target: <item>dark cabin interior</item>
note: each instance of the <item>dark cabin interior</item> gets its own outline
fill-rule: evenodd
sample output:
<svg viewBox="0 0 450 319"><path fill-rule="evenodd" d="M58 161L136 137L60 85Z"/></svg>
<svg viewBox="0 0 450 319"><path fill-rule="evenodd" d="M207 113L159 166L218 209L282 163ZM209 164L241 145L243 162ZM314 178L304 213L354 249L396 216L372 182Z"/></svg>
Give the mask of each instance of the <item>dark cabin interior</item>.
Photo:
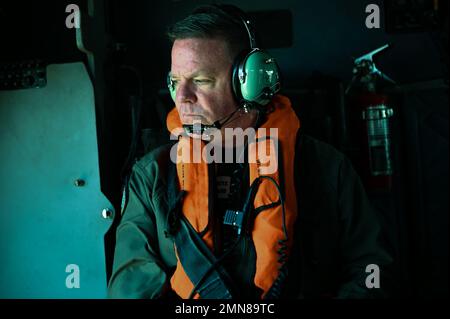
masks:
<svg viewBox="0 0 450 319"><path fill-rule="evenodd" d="M420 0L370 1L380 7L380 28L366 27L368 1L309 1L229 0L230 4L239 5L253 19L263 47L277 58L283 77L282 93L290 97L305 133L331 145L349 157L363 181L370 199L382 222L386 246L394 258L400 298L448 298L448 2ZM47 187L47 176L39 170L40 153L58 152L43 145L31 152L19 141L36 126L45 125L47 134L39 137L33 145L53 140L53 148L71 137L82 143L84 129L71 128L71 132L51 131L57 112L70 123L71 114L64 115L64 104L53 105L30 118L29 110L39 111L44 100L26 97L28 108L11 110L27 91L40 90L51 82L46 77L46 66L80 62L86 67L94 94L96 149L91 150L98 159L100 189L112 207L102 213L111 221L99 240L106 266L100 271L106 281L111 274L116 228L120 220L122 188L133 163L146 153L169 140L164 118L173 107L166 84L167 73L170 68L170 44L165 35L168 26L186 15L197 5L212 2L187 0L153 1L86 0L33 2L21 1L3 1L0 5L0 104L2 172L1 193L2 242L11 243L1 247L5 265L1 278L9 278L10 286L0 291L1 298L39 298L39 292L10 278L16 261L30 246L21 242L14 251L17 232L22 239L32 235L42 238L54 229L67 228L63 233L72 234L70 221L60 226L52 218L53 214L64 214L64 206L78 213L86 210L84 200L74 200L71 191L56 183L48 185L59 190L55 199L34 202L32 194L21 193L22 183L33 182L34 188ZM377 151L389 153L390 174L375 178L369 176L367 153L364 143L367 136L361 114L361 91L349 89L353 76L354 60L387 44L388 48L374 55L375 66L395 82L379 81L376 92L392 110L393 115L387 120L389 147ZM75 3L82 12L81 29L66 27L67 6ZM59 162L84 161L81 157L54 155L53 174L58 175ZM63 251L56 235L43 244L53 251ZM22 228L31 214L41 223L39 227ZM70 100L72 92L68 89L60 92L60 101ZM88 247L81 230L73 241ZM23 165L33 165L29 169L36 174L24 176ZM62 82L68 73L60 72L54 81ZM49 291L42 296L52 298L60 293ZM80 80L74 80L70 87L76 88ZM12 154L10 147L19 147ZM21 164L24 156L30 161ZM79 187L85 182L77 179ZM42 258L44 264L53 262Z"/></svg>

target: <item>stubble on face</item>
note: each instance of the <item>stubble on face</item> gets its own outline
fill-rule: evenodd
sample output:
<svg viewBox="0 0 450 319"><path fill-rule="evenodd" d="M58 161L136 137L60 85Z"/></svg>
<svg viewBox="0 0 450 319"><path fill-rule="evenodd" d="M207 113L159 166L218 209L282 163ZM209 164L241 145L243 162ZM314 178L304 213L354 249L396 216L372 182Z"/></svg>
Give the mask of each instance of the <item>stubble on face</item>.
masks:
<svg viewBox="0 0 450 319"><path fill-rule="evenodd" d="M191 124L195 121L199 120L204 124L210 124L232 112L237 106L234 100L231 87L231 66L233 62L226 44L222 39L213 39L193 38L191 39L181 39L174 42L172 50L172 60L171 75L179 84L182 91L177 97L176 104L181 120L185 124Z"/></svg>

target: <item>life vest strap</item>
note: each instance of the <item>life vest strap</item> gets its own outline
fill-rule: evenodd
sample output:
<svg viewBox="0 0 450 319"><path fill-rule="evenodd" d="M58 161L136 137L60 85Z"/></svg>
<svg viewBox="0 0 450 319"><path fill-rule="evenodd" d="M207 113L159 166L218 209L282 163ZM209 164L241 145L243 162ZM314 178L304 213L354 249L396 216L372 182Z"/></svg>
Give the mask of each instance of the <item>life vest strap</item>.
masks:
<svg viewBox="0 0 450 319"><path fill-rule="evenodd" d="M203 298L210 299L231 299L232 295L230 290L225 282L225 277L230 282L230 278L226 271L218 261L198 234L192 227L186 218L183 215L180 219L179 228L174 237L175 243L177 250L178 257L183 266L184 270L195 287L193 293L196 292Z"/></svg>

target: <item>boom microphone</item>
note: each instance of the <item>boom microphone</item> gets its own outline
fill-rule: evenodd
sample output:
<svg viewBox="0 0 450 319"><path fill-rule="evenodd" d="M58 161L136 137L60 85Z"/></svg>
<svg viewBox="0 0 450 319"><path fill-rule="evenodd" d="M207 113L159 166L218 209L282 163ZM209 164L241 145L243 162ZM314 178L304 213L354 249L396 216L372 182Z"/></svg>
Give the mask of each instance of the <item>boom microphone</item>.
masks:
<svg viewBox="0 0 450 319"><path fill-rule="evenodd" d="M216 129L220 130L225 124L229 122L234 114L242 108L243 108L245 113L248 113L249 105L248 103L245 103L234 110L234 111L218 120L214 121L212 125L200 123L190 124L184 124L182 125L186 133L191 134L196 134L201 135L207 130L212 129Z"/></svg>

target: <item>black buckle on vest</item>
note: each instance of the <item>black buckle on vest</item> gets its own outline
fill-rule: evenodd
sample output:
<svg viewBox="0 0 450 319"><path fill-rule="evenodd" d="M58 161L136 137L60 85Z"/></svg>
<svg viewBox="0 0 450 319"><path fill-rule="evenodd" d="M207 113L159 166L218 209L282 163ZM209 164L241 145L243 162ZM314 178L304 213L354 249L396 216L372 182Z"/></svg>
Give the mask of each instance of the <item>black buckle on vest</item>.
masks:
<svg viewBox="0 0 450 319"><path fill-rule="evenodd" d="M233 226L231 227L237 228L237 234L240 235L242 228L244 216L244 214L242 211L234 210L227 210L225 213L223 224L226 225Z"/></svg>

